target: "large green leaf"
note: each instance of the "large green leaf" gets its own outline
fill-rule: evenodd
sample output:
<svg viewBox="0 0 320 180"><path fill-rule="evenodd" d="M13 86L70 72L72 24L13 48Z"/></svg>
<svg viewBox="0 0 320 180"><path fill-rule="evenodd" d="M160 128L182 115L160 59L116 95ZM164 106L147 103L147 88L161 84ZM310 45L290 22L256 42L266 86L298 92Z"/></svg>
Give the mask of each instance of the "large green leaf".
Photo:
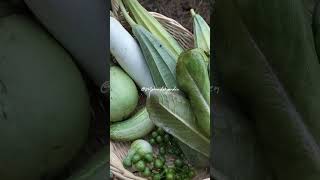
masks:
<svg viewBox="0 0 320 180"><path fill-rule="evenodd" d="M181 150L186 158L188 162L189 163L195 168L199 169L208 168L209 166L210 158L209 158L204 155L200 153L199 153L191 148L187 145L179 141L178 140L178 144Z"/></svg>
<svg viewBox="0 0 320 180"><path fill-rule="evenodd" d="M195 118L189 103L188 100L178 93L176 92L155 90L150 92L147 101L147 110L149 114L150 119L159 127L163 128L167 132L177 138L177 139L196 151L208 157L210 152L210 140L203 135L197 128L195 121Z"/></svg>
<svg viewBox="0 0 320 180"><path fill-rule="evenodd" d="M213 120L211 124L212 137L210 146L212 150L210 156L212 159L210 166L210 173L214 180L274 180L270 168L266 163L264 154L256 136L257 135L254 126L247 116L243 111L246 107L239 103L237 99L228 92L226 90L221 81L221 76L219 72L215 61L211 61L212 71L211 77L214 80L210 82L213 86L211 94L212 99L210 104L211 108L211 119Z"/></svg>
<svg viewBox="0 0 320 180"><path fill-rule="evenodd" d="M234 98L223 90L220 88L219 93L215 93L213 96L212 107L213 105L212 118L214 121L214 125L212 129L213 142L211 144L212 156L214 160L212 166L217 172L213 173L217 180L229 179L227 180L272 180L271 172L266 163L260 145L257 140L255 130L252 124L244 114L240 108L241 107ZM221 174L216 174L218 172Z"/></svg>
<svg viewBox="0 0 320 180"><path fill-rule="evenodd" d="M221 0L216 2L215 15L216 61L226 87L245 102L248 114L255 124L258 135L274 171L277 179L303 180L318 180L320 176L320 151L318 145L320 141L320 80L320 68L315 50L311 25L305 15L305 9L301 0L245 0Z"/></svg>
<svg viewBox="0 0 320 180"><path fill-rule="evenodd" d="M308 19L310 23L311 24L312 24L314 11L316 5L319 0L303 0L303 2L305 9L306 16Z"/></svg>

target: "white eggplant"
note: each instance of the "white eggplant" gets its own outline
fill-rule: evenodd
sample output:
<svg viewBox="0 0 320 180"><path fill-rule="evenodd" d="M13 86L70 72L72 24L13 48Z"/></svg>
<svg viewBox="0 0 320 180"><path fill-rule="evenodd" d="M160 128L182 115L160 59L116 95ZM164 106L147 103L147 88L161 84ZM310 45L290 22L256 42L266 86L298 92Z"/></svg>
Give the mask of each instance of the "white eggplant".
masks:
<svg viewBox="0 0 320 180"><path fill-rule="evenodd" d="M145 88L155 87L152 79L151 74L140 48L137 42L123 26L114 18L110 16L110 48L111 54L115 57L117 61L120 65L129 75L137 84L140 88L147 87Z"/></svg>

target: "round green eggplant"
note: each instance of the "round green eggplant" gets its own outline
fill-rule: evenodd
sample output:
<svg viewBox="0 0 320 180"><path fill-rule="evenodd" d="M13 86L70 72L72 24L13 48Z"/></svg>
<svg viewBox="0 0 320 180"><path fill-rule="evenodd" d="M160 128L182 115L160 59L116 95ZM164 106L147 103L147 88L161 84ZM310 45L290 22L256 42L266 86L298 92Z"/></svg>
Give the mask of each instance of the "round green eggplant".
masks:
<svg viewBox="0 0 320 180"><path fill-rule="evenodd" d="M90 119L90 107L88 93L85 84L79 71L68 53L44 30L29 17L20 15L12 15L0 18L0 138L0 179L5 180L38 180L49 179L54 176L63 169L66 165L79 151L87 139Z"/></svg>
<svg viewBox="0 0 320 180"><path fill-rule="evenodd" d="M136 86L132 79L120 68L116 66L112 66L110 69L110 112L111 116L110 121L115 122L123 120L129 116L135 109L137 105L138 101L138 91Z"/></svg>

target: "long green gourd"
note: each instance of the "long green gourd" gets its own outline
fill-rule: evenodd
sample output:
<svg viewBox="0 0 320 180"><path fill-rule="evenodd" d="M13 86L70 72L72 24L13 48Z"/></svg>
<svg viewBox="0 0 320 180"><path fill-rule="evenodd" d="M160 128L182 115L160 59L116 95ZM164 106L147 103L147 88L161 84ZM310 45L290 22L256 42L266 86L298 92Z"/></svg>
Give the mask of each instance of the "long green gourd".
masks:
<svg viewBox="0 0 320 180"><path fill-rule="evenodd" d="M130 141L138 139L143 137L150 133L154 127L154 125L150 119L147 111L146 108L143 108L130 118L127 120L120 122L115 123L110 126L110 137L112 140L123 141Z"/></svg>
<svg viewBox="0 0 320 180"><path fill-rule="evenodd" d="M165 88L176 88L176 72L175 74L176 62L177 56L175 55L164 46L162 42L145 29L142 25L136 24L133 20L128 14L124 6L120 0L120 8L129 24L131 25L133 33L137 39L139 43L148 66L155 85L158 88L164 87Z"/></svg>
<svg viewBox="0 0 320 180"><path fill-rule="evenodd" d="M132 15L137 23L137 24L141 25L149 31L157 38L158 38L160 42L177 56L183 51L183 49L179 44L167 31L147 10L136 0L123 0L124 3L129 10Z"/></svg>
<svg viewBox="0 0 320 180"><path fill-rule="evenodd" d="M186 93L190 101L191 106L196 117L197 124L207 137L211 136L210 135L210 82L206 63L208 58L202 49L198 48L190 50L184 52L179 56L176 70L177 76L177 83L179 88Z"/></svg>

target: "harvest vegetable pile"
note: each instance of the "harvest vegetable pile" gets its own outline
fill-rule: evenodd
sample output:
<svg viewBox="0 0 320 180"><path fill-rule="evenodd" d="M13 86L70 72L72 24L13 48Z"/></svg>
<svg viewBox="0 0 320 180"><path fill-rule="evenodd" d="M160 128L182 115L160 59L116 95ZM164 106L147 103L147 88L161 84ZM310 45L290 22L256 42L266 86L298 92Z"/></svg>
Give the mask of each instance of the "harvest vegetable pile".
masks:
<svg viewBox="0 0 320 180"><path fill-rule="evenodd" d="M202 179L209 178L210 128L210 81L209 77L210 71L210 28L203 18L192 9L190 13L190 18L194 23L194 41L193 48L186 49L179 42L179 37L175 37L172 33L136 0L116 0L111 3L116 3L123 18L122 21L110 15L110 50L114 61L110 61L110 112L111 116L110 135L112 141L110 146L119 146L123 143L129 144L121 163L111 157L110 167L111 171L110 176L123 178L128 175L132 180L141 178L158 180L163 179L184 179ZM124 150L115 148L110 151L116 154ZM123 167L135 175L123 171ZM110 12L114 14L119 12Z"/></svg>

